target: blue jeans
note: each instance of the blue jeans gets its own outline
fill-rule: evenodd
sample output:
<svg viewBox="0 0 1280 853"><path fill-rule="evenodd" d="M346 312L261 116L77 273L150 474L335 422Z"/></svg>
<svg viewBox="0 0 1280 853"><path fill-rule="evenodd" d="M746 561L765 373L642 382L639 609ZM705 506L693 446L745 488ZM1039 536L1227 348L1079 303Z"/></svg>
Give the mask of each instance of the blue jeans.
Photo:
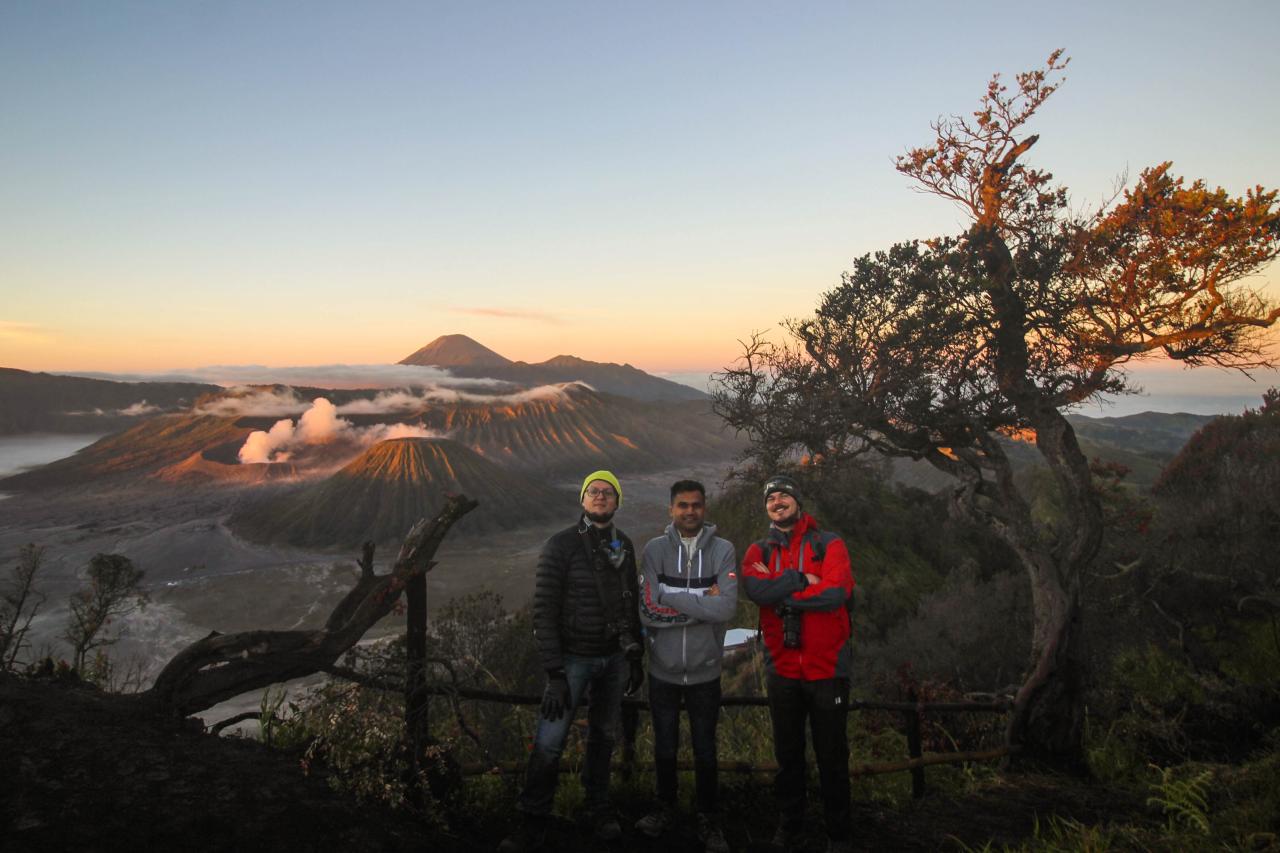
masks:
<svg viewBox="0 0 1280 853"><path fill-rule="evenodd" d="M629 665L622 652L599 657L564 655L564 668L570 691L570 706L559 720L539 719L518 807L525 815L542 816L550 813L559 777L559 761L577 708L589 693L588 732L582 779L588 811L600 811L608 806L611 757L620 721L621 701L629 673Z"/></svg>
<svg viewBox="0 0 1280 853"><path fill-rule="evenodd" d="M698 684L682 685L661 680L651 675L649 681L649 701L654 732L655 762L658 800L669 806L675 805L677 797L677 757L679 746L679 713L682 697L688 714L694 759L696 807L699 812L713 813L718 809L718 765L716 735L721 696L721 684L719 679Z"/></svg>

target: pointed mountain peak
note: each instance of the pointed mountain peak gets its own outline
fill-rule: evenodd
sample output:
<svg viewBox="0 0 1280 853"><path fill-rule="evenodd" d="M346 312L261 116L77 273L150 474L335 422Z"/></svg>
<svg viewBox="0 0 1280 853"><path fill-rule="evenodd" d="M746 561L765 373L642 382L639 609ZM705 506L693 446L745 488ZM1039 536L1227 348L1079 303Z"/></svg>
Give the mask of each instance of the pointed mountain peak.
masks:
<svg viewBox="0 0 1280 853"><path fill-rule="evenodd" d="M561 354L551 358L541 363L542 366L555 367L578 367L597 364L572 355Z"/></svg>
<svg viewBox="0 0 1280 853"><path fill-rule="evenodd" d="M511 361L467 336L460 334L452 334L439 337L433 341L399 362L399 364L448 367L470 366L477 367L494 367L510 365Z"/></svg>

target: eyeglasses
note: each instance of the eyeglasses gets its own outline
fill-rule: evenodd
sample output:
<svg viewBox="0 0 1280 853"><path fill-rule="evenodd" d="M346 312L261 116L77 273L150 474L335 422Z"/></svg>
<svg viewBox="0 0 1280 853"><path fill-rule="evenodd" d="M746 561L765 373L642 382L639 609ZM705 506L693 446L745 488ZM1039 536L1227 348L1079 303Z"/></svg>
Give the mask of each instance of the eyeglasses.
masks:
<svg viewBox="0 0 1280 853"><path fill-rule="evenodd" d="M603 488L591 487L586 490L586 495L592 498L615 498L617 494L612 488Z"/></svg>

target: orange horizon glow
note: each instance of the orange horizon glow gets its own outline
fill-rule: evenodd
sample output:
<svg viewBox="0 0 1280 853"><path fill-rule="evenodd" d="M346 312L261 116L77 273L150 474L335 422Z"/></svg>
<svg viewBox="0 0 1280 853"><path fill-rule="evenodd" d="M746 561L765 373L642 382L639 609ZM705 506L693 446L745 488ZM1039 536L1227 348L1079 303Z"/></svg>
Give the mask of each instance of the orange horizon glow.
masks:
<svg viewBox="0 0 1280 853"><path fill-rule="evenodd" d="M443 334L464 334L512 361L539 363L563 354L597 362L627 364L652 374L719 371L733 362L741 351L737 343L707 342L699 346L665 346L650 341L647 346L614 346L591 339L591 329L582 330L582 340L545 341L448 329L405 344L365 343L338 336L339 345L319 340L275 345L250 343L233 353L214 343L193 342L187 345L165 340L133 341L127 350L103 352L98 341L85 341L45 331L42 339L9 337L0 330L0 366L35 372L153 373L225 365L259 365L270 368L333 364L395 364Z"/></svg>

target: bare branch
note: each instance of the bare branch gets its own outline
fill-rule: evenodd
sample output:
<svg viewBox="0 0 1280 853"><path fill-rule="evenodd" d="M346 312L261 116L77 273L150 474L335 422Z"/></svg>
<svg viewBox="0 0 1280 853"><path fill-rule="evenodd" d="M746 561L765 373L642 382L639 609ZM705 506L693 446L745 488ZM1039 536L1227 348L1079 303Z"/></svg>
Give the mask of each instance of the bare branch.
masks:
<svg viewBox="0 0 1280 853"><path fill-rule="evenodd" d="M462 495L451 496L435 519L419 521L406 537L395 566L387 575L372 574L372 550L366 543L361 564L362 574L354 589L337 605L323 629L312 631L252 631L229 635L214 633L179 652L165 665L152 688L139 698L179 715L188 715L248 691L328 669L377 622L391 611L409 579L431 569L431 558L453 524L478 504Z"/></svg>

